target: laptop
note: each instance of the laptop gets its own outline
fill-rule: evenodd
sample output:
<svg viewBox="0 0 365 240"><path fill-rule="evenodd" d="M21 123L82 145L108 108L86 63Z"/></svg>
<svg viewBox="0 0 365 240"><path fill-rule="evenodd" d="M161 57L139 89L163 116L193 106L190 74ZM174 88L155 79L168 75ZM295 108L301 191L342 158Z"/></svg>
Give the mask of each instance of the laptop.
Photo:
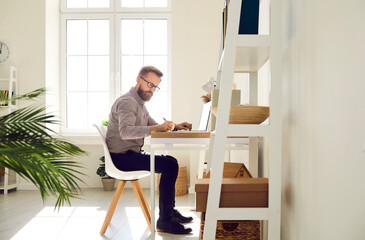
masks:
<svg viewBox="0 0 365 240"><path fill-rule="evenodd" d="M197 132L204 132L208 131L208 125L210 116L211 106L211 102L208 102L203 105L201 113L199 125L198 129L189 131L187 130L177 130L180 131Z"/></svg>

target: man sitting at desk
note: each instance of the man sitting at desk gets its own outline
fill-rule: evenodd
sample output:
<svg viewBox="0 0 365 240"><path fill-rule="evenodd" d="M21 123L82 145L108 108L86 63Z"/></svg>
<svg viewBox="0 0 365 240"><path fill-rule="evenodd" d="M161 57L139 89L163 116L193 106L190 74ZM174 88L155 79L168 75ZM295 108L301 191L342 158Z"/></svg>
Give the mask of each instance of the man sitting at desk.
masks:
<svg viewBox="0 0 365 240"><path fill-rule="evenodd" d="M154 92L159 90L159 86L163 73L153 66L144 66L140 71L136 80L136 85L128 92L117 99L113 105L109 117L108 130L106 136L106 142L110 151L113 162L116 167L121 170L126 171L145 170L150 171L150 155L143 152L142 147L144 143L144 138L148 136L153 132L164 132L174 130L191 130L192 124L185 122L176 125L171 121L166 121L159 125L149 114L145 106L145 102L150 100ZM157 231L166 232L174 234L186 234L191 232L192 228L186 228L180 223L188 223L194 220L190 217L183 217L175 208L175 183L177 178L179 165L177 161L174 157L166 155L155 155L155 171L161 174L159 189L160 194L159 201L159 218L157 221Z"/></svg>

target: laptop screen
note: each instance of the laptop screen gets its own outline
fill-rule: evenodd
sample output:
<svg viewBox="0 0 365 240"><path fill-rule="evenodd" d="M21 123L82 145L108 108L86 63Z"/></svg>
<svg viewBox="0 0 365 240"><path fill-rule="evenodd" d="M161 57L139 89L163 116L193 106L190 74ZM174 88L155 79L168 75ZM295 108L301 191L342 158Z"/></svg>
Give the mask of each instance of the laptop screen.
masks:
<svg viewBox="0 0 365 240"><path fill-rule="evenodd" d="M210 114L211 106L211 102L209 102L204 104L202 109L200 121L198 129L200 131L207 131L208 125Z"/></svg>

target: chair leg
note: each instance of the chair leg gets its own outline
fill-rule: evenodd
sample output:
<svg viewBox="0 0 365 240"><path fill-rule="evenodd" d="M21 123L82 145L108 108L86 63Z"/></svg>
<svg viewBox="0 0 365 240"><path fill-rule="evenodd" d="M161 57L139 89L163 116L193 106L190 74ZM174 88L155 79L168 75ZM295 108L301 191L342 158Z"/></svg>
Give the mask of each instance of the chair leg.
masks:
<svg viewBox="0 0 365 240"><path fill-rule="evenodd" d="M126 184L126 181L120 181L109 208L108 212L106 216L102 227L100 231L100 234L103 235L106 231L110 223L113 216L115 210L120 198Z"/></svg>
<svg viewBox="0 0 365 240"><path fill-rule="evenodd" d="M148 204L141 188L138 180L133 180L135 181L131 181L132 186L136 195L142 210L148 225L148 226L151 231L151 212Z"/></svg>

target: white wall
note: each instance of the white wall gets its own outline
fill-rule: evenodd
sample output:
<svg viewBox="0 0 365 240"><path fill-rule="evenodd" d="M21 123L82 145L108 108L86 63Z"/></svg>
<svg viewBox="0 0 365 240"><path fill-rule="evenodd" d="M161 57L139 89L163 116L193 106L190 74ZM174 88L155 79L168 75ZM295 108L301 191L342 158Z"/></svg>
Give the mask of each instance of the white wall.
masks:
<svg viewBox="0 0 365 240"><path fill-rule="evenodd" d="M365 99L364 95L365 83L364 57L365 53L365 1L359 0L325 0L321 1L313 0L284 0L284 63L283 96L283 179L282 212L282 240L297 240L318 239L322 240L365 239L364 223L365 209L365 154L364 150L365 134Z"/></svg>
<svg viewBox="0 0 365 240"><path fill-rule="evenodd" d="M5 63L0 66L0 77L7 77L9 65L13 64L18 67L19 87L19 92L24 93L45 86L45 12L45 0L35 0L31 1L23 0L0 0L0 40L8 44L11 52L11 58ZM41 101L45 100L41 97Z"/></svg>
<svg viewBox="0 0 365 240"><path fill-rule="evenodd" d="M200 97L207 93L202 90L202 86L211 76L216 77L221 39L221 18L224 0L202 0L198 1L190 0L183 1L172 1L172 99L172 114L173 120L177 122L184 121L189 121L193 123L193 127L198 125L200 117L201 106L202 101Z"/></svg>
<svg viewBox="0 0 365 240"><path fill-rule="evenodd" d="M45 33L45 0L37 0L33 1L21 0L0 0L0 40L8 44L11 52L11 56L9 60L0 66L0 77L4 78L9 76L8 75L10 65L15 65L18 69L18 73L19 95L45 86L46 78L46 51L45 46L46 42ZM45 103L45 95L38 98L41 103ZM21 184L34 186L33 185L21 179ZM29 103L19 102L20 106L28 105Z"/></svg>
<svg viewBox="0 0 365 240"><path fill-rule="evenodd" d="M60 33L59 29L60 23L59 0L46 0L45 22L46 52L46 63L45 65L46 83L47 92L46 96L47 112L54 115L60 116L59 110L60 88L59 80L60 72L59 68L60 64L60 52L59 48L60 42ZM60 130L60 125L49 124L46 126L57 132Z"/></svg>

